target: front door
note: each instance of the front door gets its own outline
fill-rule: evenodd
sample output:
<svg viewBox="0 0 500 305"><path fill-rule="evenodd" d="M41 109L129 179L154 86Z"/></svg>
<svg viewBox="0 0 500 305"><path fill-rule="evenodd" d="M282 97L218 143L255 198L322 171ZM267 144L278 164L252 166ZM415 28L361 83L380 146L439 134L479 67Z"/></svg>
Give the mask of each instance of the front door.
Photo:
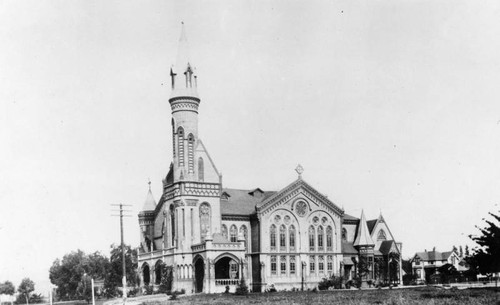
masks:
<svg viewBox="0 0 500 305"><path fill-rule="evenodd" d="M196 261L195 266L195 274L196 288L196 292L199 293L203 292L204 271L204 264L203 259L200 258Z"/></svg>

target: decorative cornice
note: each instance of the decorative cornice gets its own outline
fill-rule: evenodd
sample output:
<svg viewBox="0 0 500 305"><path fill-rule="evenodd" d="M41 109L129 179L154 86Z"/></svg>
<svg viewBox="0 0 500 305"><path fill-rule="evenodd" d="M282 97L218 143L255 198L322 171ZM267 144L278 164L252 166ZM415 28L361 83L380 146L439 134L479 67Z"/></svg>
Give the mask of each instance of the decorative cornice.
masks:
<svg viewBox="0 0 500 305"><path fill-rule="evenodd" d="M222 214L221 217L222 220L235 221L250 221L251 218L250 215L226 215Z"/></svg>

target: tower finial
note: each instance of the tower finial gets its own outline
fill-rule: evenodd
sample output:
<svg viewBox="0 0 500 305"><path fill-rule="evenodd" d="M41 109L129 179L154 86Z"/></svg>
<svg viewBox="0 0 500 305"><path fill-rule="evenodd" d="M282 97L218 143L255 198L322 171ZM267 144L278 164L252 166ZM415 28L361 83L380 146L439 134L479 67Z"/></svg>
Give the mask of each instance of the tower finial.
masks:
<svg viewBox="0 0 500 305"><path fill-rule="evenodd" d="M302 178L301 176L304 171L303 167L299 164L298 165L295 170L298 174L298 178L300 179Z"/></svg>
<svg viewBox="0 0 500 305"><path fill-rule="evenodd" d="M148 178L148 182L149 190L151 190L151 182L150 178Z"/></svg>

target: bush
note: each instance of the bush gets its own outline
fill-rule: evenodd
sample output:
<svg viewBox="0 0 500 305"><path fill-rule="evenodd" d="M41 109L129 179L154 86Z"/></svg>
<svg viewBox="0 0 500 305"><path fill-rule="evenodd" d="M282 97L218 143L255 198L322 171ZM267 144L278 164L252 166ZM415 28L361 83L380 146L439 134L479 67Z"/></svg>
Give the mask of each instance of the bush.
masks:
<svg viewBox="0 0 500 305"><path fill-rule="evenodd" d="M177 300L178 298L178 293L179 292L176 291L172 292L172 293L169 299L170 300Z"/></svg>
<svg viewBox="0 0 500 305"><path fill-rule="evenodd" d="M143 295L152 295L153 293L153 286L151 285L146 285L144 286Z"/></svg>
<svg viewBox="0 0 500 305"><path fill-rule="evenodd" d="M238 295L244 295L248 294L248 287L244 278L245 277L242 277L236 288L235 294Z"/></svg>
<svg viewBox="0 0 500 305"><path fill-rule="evenodd" d="M342 287L343 278L342 277L332 276L329 278L323 278L318 284L318 289L321 290L327 290L331 287L333 287L335 289L341 289Z"/></svg>

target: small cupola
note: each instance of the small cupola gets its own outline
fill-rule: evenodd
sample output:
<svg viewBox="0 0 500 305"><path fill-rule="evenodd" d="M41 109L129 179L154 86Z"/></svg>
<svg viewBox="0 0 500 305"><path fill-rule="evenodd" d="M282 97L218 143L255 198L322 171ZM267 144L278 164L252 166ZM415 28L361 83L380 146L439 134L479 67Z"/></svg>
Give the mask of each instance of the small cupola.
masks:
<svg viewBox="0 0 500 305"><path fill-rule="evenodd" d="M149 188L145 202L143 206L142 211L154 211L156 207L156 202L153 196L151 189L151 181L148 182Z"/></svg>
<svg viewBox="0 0 500 305"><path fill-rule="evenodd" d="M257 188L253 190L248 193L250 195L254 197L259 198L263 197L264 193L265 192L260 189L261 188Z"/></svg>

